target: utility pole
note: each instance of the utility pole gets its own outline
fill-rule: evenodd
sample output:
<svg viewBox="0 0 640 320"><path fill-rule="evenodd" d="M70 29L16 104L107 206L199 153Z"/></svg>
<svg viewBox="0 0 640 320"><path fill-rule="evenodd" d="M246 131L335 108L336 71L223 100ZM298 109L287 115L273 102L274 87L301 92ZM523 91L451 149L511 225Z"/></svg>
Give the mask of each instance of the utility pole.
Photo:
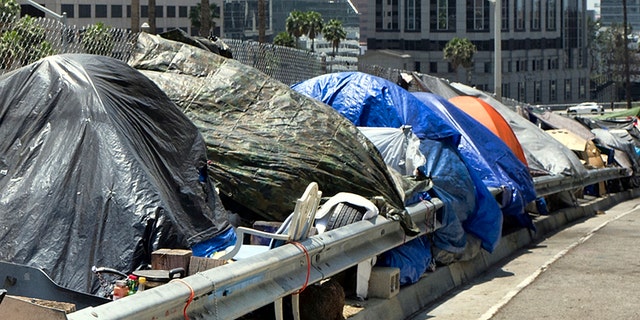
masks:
<svg viewBox="0 0 640 320"><path fill-rule="evenodd" d="M628 37L628 32L627 9L627 0L622 0L623 8L623 13L624 35L624 62L625 82L625 86L626 96L625 94L627 105L627 109L631 109L631 92L630 79L629 60Z"/></svg>
<svg viewBox="0 0 640 320"><path fill-rule="evenodd" d="M259 43L264 43L265 41L265 5L264 0L258 0L258 39Z"/></svg>
<svg viewBox="0 0 640 320"><path fill-rule="evenodd" d="M490 0L488 1L494 5L494 71L494 89L495 97L498 101L502 101L502 74L501 41L501 27L502 17L501 10L502 8L501 4L501 0Z"/></svg>

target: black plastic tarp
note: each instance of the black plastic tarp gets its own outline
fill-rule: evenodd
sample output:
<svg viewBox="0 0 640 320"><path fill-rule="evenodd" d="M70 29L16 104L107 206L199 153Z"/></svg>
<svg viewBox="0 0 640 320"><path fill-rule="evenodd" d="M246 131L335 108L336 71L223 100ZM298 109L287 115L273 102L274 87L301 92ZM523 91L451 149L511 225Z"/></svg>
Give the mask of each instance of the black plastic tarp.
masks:
<svg viewBox="0 0 640 320"><path fill-rule="evenodd" d="M139 36L137 47L128 63L157 83L196 125L204 136L211 161L209 172L217 182L225 207L240 214L243 218L282 221L294 210L295 202L310 182L316 181L326 198L341 192L351 192L367 198L382 196L395 212L406 218L401 192L397 189L382 157L371 142L350 122L327 105L298 93L282 83L249 66L191 46L143 33Z"/></svg>
<svg viewBox="0 0 640 320"><path fill-rule="evenodd" d="M223 207L203 169L207 160L204 140L196 128L153 82L123 62L108 57L87 55L59 55L50 57L2 76L0 82L0 222L0 260L41 268L60 285L76 291L94 293L99 287L91 272L92 265L104 266L127 272L150 262L151 252L159 248L187 248L203 241L209 241L231 230Z"/></svg>

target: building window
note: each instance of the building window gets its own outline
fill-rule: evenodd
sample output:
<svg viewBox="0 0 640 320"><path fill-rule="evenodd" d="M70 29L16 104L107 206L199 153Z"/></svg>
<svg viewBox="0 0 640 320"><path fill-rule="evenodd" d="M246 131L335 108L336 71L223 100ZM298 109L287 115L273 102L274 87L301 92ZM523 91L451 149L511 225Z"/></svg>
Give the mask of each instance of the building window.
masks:
<svg viewBox="0 0 640 320"><path fill-rule="evenodd" d="M579 98L581 99L586 98L586 79L584 78L580 78L579 81Z"/></svg>
<svg viewBox="0 0 640 320"><path fill-rule="evenodd" d="M408 31L420 31L421 27L420 19L421 5L421 0L405 0L405 29Z"/></svg>
<svg viewBox="0 0 640 320"><path fill-rule="evenodd" d="M155 6L155 12L156 18L163 18L164 16L164 7L162 6ZM159 31L158 33L160 33Z"/></svg>
<svg viewBox="0 0 640 320"><path fill-rule="evenodd" d="M491 73L493 72L492 67L492 63L490 62L485 62L484 65L484 73Z"/></svg>
<svg viewBox="0 0 640 320"><path fill-rule="evenodd" d="M148 6L146 5L141 5L140 8L140 17L143 18L148 18Z"/></svg>
<svg viewBox="0 0 640 320"><path fill-rule="evenodd" d="M548 70L557 70L559 66L558 63L558 59L557 57L555 58L549 58L548 61Z"/></svg>
<svg viewBox="0 0 640 320"><path fill-rule="evenodd" d="M174 6L168 6L166 7L167 13L167 17L171 18L175 18L176 16L176 7Z"/></svg>
<svg viewBox="0 0 640 320"><path fill-rule="evenodd" d="M188 17L188 7L186 6L179 6L179 11L178 13L180 18L184 18Z"/></svg>
<svg viewBox="0 0 640 320"><path fill-rule="evenodd" d="M518 82L518 93L517 100L520 101L525 101L526 99L526 95L525 97L526 91L525 82Z"/></svg>
<svg viewBox="0 0 640 320"><path fill-rule="evenodd" d="M546 13L546 29L552 31L552 30L556 30L556 15L557 17L556 10L556 0L547 0Z"/></svg>
<svg viewBox="0 0 640 320"><path fill-rule="evenodd" d="M78 5L79 11L79 18L91 18L91 5L87 4L80 4Z"/></svg>
<svg viewBox="0 0 640 320"><path fill-rule="evenodd" d="M565 100L569 100L569 102L572 98L571 79L566 79L565 82Z"/></svg>
<svg viewBox="0 0 640 320"><path fill-rule="evenodd" d="M515 0L515 30L522 31L525 29L525 5L524 0Z"/></svg>
<svg viewBox="0 0 640 320"><path fill-rule="evenodd" d="M429 65L429 73L438 73L438 69L437 65L438 66L437 62L430 62Z"/></svg>
<svg viewBox="0 0 640 320"><path fill-rule="evenodd" d="M472 31L480 31L489 29L489 5L487 1L479 0L468 0L467 5L467 30Z"/></svg>
<svg viewBox="0 0 640 320"><path fill-rule="evenodd" d="M455 0L431 0L431 11L430 16L431 26L431 30L436 31L455 31L456 8L456 4Z"/></svg>
<svg viewBox="0 0 640 320"><path fill-rule="evenodd" d="M541 100L541 81L534 81L534 102L540 102Z"/></svg>
<svg viewBox="0 0 640 320"><path fill-rule="evenodd" d="M524 72L528 71L528 69L527 60L518 60L516 66L516 72Z"/></svg>
<svg viewBox="0 0 640 320"><path fill-rule="evenodd" d="M62 4L61 7L61 12L67 14L67 18L75 18L74 5L72 4Z"/></svg>
<svg viewBox="0 0 640 320"><path fill-rule="evenodd" d="M554 80L550 80L549 85L549 100L552 101L556 101L557 99L557 94L556 81Z"/></svg>
<svg viewBox="0 0 640 320"><path fill-rule="evenodd" d="M132 6L128 5L126 7L126 16L127 18L131 18L131 7Z"/></svg>
<svg viewBox="0 0 640 320"><path fill-rule="evenodd" d="M414 71L419 72L421 72L421 63L419 61L415 61L417 62L414 62Z"/></svg>
<svg viewBox="0 0 640 320"><path fill-rule="evenodd" d="M540 30L541 26L540 24L541 22L541 15L540 0L533 0L532 4L531 17L531 30Z"/></svg>
<svg viewBox="0 0 640 320"><path fill-rule="evenodd" d="M95 17L98 18L106 18L107 16L107 5L100 5L96 4L95 7Z"/></svg>
<svg viewBox="0 0 640 320"><path fill-rule="evenodd" d="M122 5L111 5L111 17L114 18L121 18L122 16Z"/></svg>
<svg viewBox="0 0 640 320"><path fill-rule="evenodd" d="M543 69L543 60L541 59L536 59L532 61L532 71L542 71Z"/></svg>
<svg viewBox="0 0 640 320"><path fill-rule="evenodd" d="M508 31L509 29L509 0L502 0L501 5L502 6L501 13L501 20L502 18L501 25L501 30L504 31Z"/></svg>
<svg viewBox="0 0 640 320"><path fill-rule="evenodd" d="M505 97L510 97L510 84L508 83L503 83L502 86L502 96Z"/></svg>

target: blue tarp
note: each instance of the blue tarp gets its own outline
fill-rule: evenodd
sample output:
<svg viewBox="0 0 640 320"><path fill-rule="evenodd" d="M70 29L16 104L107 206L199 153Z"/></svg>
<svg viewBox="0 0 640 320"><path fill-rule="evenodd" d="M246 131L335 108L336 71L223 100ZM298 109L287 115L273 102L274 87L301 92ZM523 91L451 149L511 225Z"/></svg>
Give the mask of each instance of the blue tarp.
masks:
<svg viewBox="0 0 640 320"><path fill-rule="evenodd" d="M482 247L491 253L500 239L502 223L502 214L498 205L480 179L469 170L457 151L461 136L459 132L428 107L407 91L387 80L359 72L345 72L324 75L293 85L294 90L327 103L356 125L367 127L391 127L398 128L404 125L411 125L414 133L421 139L420 151L425 155L427 162L420 170L434 181L434 195L443 201L442 222L443 226L434 233L433 242L436 247L455 253L463 252L466 244L465 231L475 235L482 240Z"/></svg>
<svg viewBox="0 0 640 320"><path fill-rule="evenodd" d="M462 137L459 147L460 153L468 168L477 173L487 187L492 188L504 188L501 205L503 214L512 216L524 227L534 228L531 218L525 211L525 206L536 198L535 187L527 168L513 153L505 143L482 124L440 96L431 93L415 92L414 95L428 107L461 133Z"/></svg>

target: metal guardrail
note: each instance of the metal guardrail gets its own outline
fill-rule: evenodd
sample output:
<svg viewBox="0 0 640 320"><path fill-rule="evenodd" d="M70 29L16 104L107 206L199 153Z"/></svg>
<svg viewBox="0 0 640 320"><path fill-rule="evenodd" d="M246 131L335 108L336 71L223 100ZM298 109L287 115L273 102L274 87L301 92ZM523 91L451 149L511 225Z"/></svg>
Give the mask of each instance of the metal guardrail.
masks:
<svg viewBox="0 0 640 320"><path fill-rule="evenodd" d="M305 248L306 252L291 244L279 247L253 257L214 268L156 288L144 291L128 297L96 307L86 308L68 315L68 319L183 319L182 311L193 288L194 298L188 308L189 314L196 314L215 319L234 319L273 302L277 299L294 293L304 285L308 274L308 283L314 283L330 277L359 263L400 245L412 239L406 236L398 221L389 220L381 216L377 216L370 220L364 220L311 237L299 243ZM444 205L438 198L430 201L423 201L407 208L409 214L420 229L420 235L432 232L437 227L436 211ZM306 261L307 253L312 263L309 269Z"/></svg>
<svg viewBox="0 0 640 320"><path fill-rule="evenodd" d="M599 182L621 178L628 176L624 168L606 168L602 169L598 169L590 170L588 176L585 178L579 179L567 176L557 175L537 177L533 178L537 196L541 197L594 184Z"/></svg>
<svg viewBox="0 0 640 320"><path fill-rule="evenodd" d="M96 307L89 307L67 315L68 319L183 319L185 310L189 315L209 319L235 319L293 293L303 287L308 275L308 283L314 283L330 277L369 258L394 248L410 240L398 222L378 216L370 220L361 221L312 237L300 243L305 251L295 245L285 245L247 259L214 268L128 297ZM589 176L582 180L564 176L537 177L534 182L539 197L625 176L624 171L616 168L590 170ZM420 235L431 232L438 228L436 214L443 204L438 198L431 201L424 201L407 208L408 213L420 228ZM311 267L307 263L307 256L311 262Z"/></svg>

